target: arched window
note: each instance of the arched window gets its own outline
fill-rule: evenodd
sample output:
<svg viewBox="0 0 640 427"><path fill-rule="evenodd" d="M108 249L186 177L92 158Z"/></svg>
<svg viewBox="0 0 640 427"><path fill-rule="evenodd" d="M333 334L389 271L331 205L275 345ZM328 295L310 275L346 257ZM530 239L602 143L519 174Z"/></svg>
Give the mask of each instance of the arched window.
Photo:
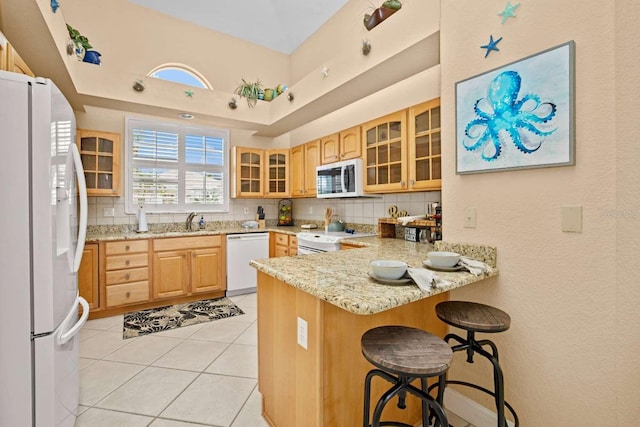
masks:
<svg viewBox="0 0 640 427"><path fill-rule="evenodd" d="M155 68L148 73L148 76L160 79L182 84L199 88L212 89L212 87L208 81L198 72L192 68L182 64L173 63L169 64L164 64Z"/></svg>

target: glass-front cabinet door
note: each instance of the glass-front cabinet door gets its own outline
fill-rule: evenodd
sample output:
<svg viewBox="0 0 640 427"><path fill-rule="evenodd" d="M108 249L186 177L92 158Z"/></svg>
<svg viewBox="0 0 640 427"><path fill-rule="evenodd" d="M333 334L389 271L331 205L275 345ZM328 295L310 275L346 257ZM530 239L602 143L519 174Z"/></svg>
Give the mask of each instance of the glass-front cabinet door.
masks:
<svg viewBox="0 0 640 427"><path fill-rule="evenodd" d="M233 162L235 166L235 191L233 191L234 197L250 197L261 196L264 194L263 185L263 158L264 154L263 150L236 146L234 150Z"/></svg>
<svg viewBox="0 0 640 427"><path fill-rule="evenodd" d="M365 165L365 191L377 192L407 190L406 178L407 174L406 166L407 162L406 137L406 109L364 124L362 134L365 139L364 149Z"/></svg>
<svg viewBox="0 0 640 427"><path fill-rule="evenodd" d="M279 149L275 150L266 150L265 155L266 162L265 197L286 197L290 196L289 181L289 149Z"/></svg>
<svg viewBox="0 0 640 427"><path fill-rule="evenodd" d="M116 133L103 132L91 130L77 129L76 138L76 143L80 151L85 177L87 188L87 194L91 196L121 196L120 181L120 135Z"/></svg>
<svg viewBox="0 0 640 427"><path fill-rule="evenodd" d="M409 108L409 142L408 146L409 152L409 190L441 190L441 139L440 116L440 99L435 99Z"/></svg>

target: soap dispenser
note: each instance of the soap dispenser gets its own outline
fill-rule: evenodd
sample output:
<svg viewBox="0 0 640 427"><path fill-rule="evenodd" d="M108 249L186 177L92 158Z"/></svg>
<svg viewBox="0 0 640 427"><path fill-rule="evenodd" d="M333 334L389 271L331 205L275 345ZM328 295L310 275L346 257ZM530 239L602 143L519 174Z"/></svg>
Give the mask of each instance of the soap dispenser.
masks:
<svg viewBox="0 0 640 427"><path fill-rule="evenodd" d="M199 227L200 229L204 229L205 227L205 222L203 217L202 215L199 221Z"/></svg>

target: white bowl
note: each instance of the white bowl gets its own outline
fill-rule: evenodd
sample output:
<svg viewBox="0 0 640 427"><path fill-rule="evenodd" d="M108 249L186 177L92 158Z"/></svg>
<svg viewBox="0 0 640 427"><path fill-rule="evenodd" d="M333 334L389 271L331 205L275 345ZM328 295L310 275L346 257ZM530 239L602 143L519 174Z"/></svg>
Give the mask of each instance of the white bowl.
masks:
<svg viewBox="0 0 640 427"><path fill-rule="evenodd" d="M453 267L459 262L460 258L460 254L452 252L443 252L433 251L427 253L428 258L434 267Z"/></svg>
<svg viewBox="0 0 640 427"><path fill-rule="evenodd" d="M372 272L377 278L391 280L400 279L406 272L408 266L406 262L401 261L391 260L375 260L370 262L370 268Z"/></svg>

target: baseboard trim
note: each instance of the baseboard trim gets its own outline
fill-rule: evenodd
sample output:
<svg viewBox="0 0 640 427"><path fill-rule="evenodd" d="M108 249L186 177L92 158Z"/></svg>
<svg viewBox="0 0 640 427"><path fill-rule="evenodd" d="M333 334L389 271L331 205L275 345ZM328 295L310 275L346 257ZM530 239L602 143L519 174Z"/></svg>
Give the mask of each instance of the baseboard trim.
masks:
<svg viewBox="0 0 640 427"><path fill-rule="evenodd" d="M497 414L460 393L448 387L446 390L444 398L444 405L447 409L470 423L476 427L496 427L497 423ZM509 427L514 427L514 423L510 421L506 421Z"/></svg>

